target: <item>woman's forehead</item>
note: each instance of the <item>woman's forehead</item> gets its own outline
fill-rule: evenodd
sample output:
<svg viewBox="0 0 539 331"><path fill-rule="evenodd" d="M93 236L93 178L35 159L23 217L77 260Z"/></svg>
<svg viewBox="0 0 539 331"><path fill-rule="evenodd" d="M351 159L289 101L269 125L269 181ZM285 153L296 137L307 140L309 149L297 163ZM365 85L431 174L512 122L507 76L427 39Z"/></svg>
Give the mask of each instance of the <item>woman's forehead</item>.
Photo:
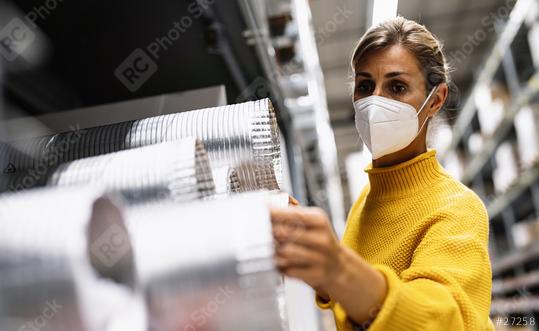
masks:
<svg viewBox="0 0 539 331"><path fill-rule="evenodd" d="M409 51L405 48L399 45L395 45L386 48L370 52L364 55L358 63L355 69L356 73L368 73L372 75L385 75L391 73L400 73L414 76L421 73L420 67L416 57Z"/></svg>

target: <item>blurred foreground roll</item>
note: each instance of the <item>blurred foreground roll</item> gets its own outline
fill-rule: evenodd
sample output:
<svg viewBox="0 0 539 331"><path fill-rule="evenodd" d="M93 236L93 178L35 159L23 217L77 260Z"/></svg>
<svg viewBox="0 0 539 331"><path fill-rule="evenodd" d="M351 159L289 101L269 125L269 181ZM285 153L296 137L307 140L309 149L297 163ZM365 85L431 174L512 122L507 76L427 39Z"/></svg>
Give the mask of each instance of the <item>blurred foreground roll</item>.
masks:
<svg viewBox="0 0 539 331"><path fill-rule="evenodd" d="M18 172L38 173L46 176L54 171L57 166L62 163L84 158L190 137L195 137L202 140L208 152L212 165L216 167L229 166L234 167L239 164L247 164L247 167L238 168L238 175L244 179L247 190L267 189L271 190L279 189L282 176L279 134L274 110L269 98L244 103L166 115L81 130L76 128L69 132L28 140L12 142L7 146L0 146L0 169L10 167Z"/></svg>
<svg viewBox="0 0 539 331"><path fill-rule="evenodd" d="M201 141L195 138L187 138L176 141L164 143L82 159L63 164L52 175L49 181L49 185L69 186L84 184L99 184L107 189L120 192L128 203L149 202L159 200L169 200L177 202L181 202L204 198L214 195L215 189L208 157Z"/></svg>
<svg viewBox="0 0 539 331"><path fill-rule="evenodd" d="M274 331L287 329L282 307L282 280L273 263L273 240L268 206L271 199L264 193L247 193L227 198L181 205L165 205L141 207L127 211L128 227L132 236L138 279L146 297L151 329L166 331L178 330L239 331Z"/></svg>
<svg viewBox="0 0 539 331"><path fill-rule="evenodd" d="M130 242L125 229L121 212L111 198L94 189L40 189L27 192L0 196L0 330L45 330L49 331L96 330L106 330L105 326L114 323L115 315L121 315L125 307L132 307L136 300L132 290L134 269ZM138 330L143 330L144 323L140 321ZM144 315L134 317L144 320Z"/></svg>

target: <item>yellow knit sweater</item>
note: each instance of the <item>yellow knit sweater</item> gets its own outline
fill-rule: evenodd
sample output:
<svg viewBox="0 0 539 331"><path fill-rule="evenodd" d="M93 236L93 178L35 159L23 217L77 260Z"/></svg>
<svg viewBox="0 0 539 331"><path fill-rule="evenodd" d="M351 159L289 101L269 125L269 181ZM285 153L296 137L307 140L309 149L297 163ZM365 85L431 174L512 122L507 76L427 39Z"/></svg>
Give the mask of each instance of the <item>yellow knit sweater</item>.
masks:
<svg viewBox="0 0 539 331"><path fill-rule="evenodd" d="M476 194L446 173L437 160L435 150L430 150L408 161L390 167L374 168L370 165L365 169L369 177L369 183L353 206L349 214L342 244L351 248L385 276L389 288L382 307L373 307L371 314L374 319L362 325L372 331L424 330L494 330L489 314L491 299L491 270L488 252L488 217L483 204ZM317 303L321 308L333 310L338 331L355 330L343 308L333 301L324 302L317 296Z"/></svg>

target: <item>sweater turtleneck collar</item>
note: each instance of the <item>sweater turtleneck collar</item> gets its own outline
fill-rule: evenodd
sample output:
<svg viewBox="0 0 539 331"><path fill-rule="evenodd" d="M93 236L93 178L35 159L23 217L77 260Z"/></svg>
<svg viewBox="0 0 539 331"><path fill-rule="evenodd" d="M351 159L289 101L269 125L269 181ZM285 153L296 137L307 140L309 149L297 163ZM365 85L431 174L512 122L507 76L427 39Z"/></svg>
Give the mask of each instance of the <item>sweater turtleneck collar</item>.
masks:
<svg viewBox="0 0 539 331"><path fill-rule="evenodd" d="M448 175L436 158L436 150L429 150L407 161L391 166L374 168L371 163L365 168L365 172L368 174L370 186L369 197L379 199L396 199L420 192L438 182L443 178L447 178Z"/></svg>

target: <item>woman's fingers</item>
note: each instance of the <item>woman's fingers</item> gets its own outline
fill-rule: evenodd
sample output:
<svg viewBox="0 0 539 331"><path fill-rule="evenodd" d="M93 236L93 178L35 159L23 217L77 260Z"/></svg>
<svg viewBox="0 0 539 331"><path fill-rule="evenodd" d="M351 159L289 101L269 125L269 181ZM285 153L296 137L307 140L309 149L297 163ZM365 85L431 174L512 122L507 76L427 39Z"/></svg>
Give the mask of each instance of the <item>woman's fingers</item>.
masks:
<svg viewBox="0 0 539 331"><path fill-rule="evenodd" d="M292 225L301 228L314 228L327 226L328 222L328 218L324 211L318 208L308 207L310 208L298 207L293 207L289 208L270 208L271 218L273 224L283 224Z"/></svg>
<svg viewBox="0 0 539 331"><path fill-rule="evenodd" d="M312 236L316 235L313 230L308 231L304 228L296 227L285 225L273 225L273 235L278 245L287 243L291 242L300 243L310 246L315 246L317 243L311 243L308 238L312 238ZM315 240L317 238L313 238Z"/></svg>
<svg viewBox="0 0 539 331"><path fill-rule="evenodd" d="M286 223L274 222L272 229L274 237L278 242L293 241L301 236L307 232L305 227L300 224L294 223Z"/></svg>
<svg viewBox="0 0 539 331"><path fill-rule="evenodd" d="M273 235L276 241L280 244L288 242L292 242L300 244L316 250L324 251L333 244L337 242L337 240L331 229L327 216L321 209L315 208L306 208L295 207L291 208L270 208L272 220Z"/></svg>
<svg viewBox="0 0 539 331"><path fill-rule="evenodd" d="M274 239L277 241L275 261L281 272L289 276L301 279L313 286L320 286L326 283L330 275L334 273L339 247L338 241L330 225L329 220L325 212L318 208L289 207L289 208L270 208Z"/></svg>
<svg viewBox="0 0 539 331"><path fill-rule="evenodd" d="M313 230L305 231L305 229L295 228L289 228L285 226L279 225L273 226L273 233L274 237L279 245L288 243L292 243L304 246L310 249L315 250L321 252L326 252L328 244L327 235L321 231L317 230Z"/></svg>
<svg viewBox="0 0 539 331"><path fill-rule="evenodd" d="M298 200L293 197L289 195L289 205L295 206L299 206L300 204Z"/></svg>
<svg viewBox="0 0 539 331"><path fill-rule="evenodd" d="M301 267L305 267L317 265L321 264L323 261L323 257L317 252L308 249L302 246L291 243L280 246L277 250L276 259L277 266L280 268Z"/></svg>
<svg viewBox="0 0 539 331"><path fill-rule="evenodd" d="M299 279L305 282L314 288L319 286L321 282L320 280L323 279L323 274L321 270L310 267L291 267L287 268L284 268L282 272L286 276Z"/></svg>

